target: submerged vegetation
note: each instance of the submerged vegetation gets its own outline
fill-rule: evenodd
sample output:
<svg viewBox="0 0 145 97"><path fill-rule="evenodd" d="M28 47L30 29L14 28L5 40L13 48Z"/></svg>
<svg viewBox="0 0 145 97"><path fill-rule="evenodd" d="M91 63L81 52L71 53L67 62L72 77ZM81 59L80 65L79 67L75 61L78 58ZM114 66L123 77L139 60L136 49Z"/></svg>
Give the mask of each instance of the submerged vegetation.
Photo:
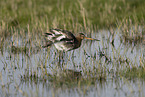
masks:
<svg viewBox="0 0 145 97"><path fill-rule="evenodd" d="M100 83L112 79L116 80L120 78L130 79L139 78L145 80L145 5L145 0L78 0L13 0L0 0L0 63L2 64L0 67L0 77L1 87L4 92L10 92L6 89L10 87L6 85L4 80L6 74L9 84L14 80L16 90L22 93L23 95L28 96L28 94L22 91L17 84L16 79L20 79L21 82L35 82L35 84L42 82L45 84L51 83L52 87L57 87L66 86L70 88L83 85L89 86L99 81ZM78 32L83 32L89 36L92 36L102 41L98 42L89 41L86 47L80 48L76 51L69 52L65 52L61 57L60 52L56 50L53 46L47 49L41 48L45 40L42 34L46 32L51 28L57 28L66 29L73 32L75 35ZM98 36L99 32L102 36ZM128 51L130 55L129 57Z"/></svg>

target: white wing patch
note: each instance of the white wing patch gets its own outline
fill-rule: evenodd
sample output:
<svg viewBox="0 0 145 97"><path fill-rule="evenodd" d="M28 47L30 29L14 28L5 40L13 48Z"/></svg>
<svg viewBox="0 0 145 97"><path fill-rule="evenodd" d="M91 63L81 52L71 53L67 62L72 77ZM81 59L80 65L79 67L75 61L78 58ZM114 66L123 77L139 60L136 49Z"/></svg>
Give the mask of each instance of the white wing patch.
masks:
<svg viewBox="0 0 145 97"><path fill-rule="evenodd" d="M53 41L59 41L64 38L66 38L66 36L61 34L57 36L58 35L53 34L52 35L48 35L47 38L48 40Z"/></svg>
<svg viewBox="0 0 145 97"><path fill-rule="evenodd" d="M55 33L54 34L58 35L56 34L60 34L60 32L55 30L51 30Z"/></svg>
<svg viewBox="0 0 145 97"><path fill-rule="evenodd" d="M62 35L58 37L57 36L56 40L60 40L64 38L66 38L66 36Z"/></svg>
<svg viewBox="0 0 145 97"><path fill-rule="evenodd" d="M51 35L49 35L48 34L47 39L54 42L56 41L59 41L64 38L66 38L65 33L64 35L61 31L53 30L52 31Z"/></svg>
<svg viewBox="0 0 145 97"><path fill-rule="evenodd" d="M54 36L54 34L50 35L47 35L47 39L51 41L52 41L52 40Z"/></svg>

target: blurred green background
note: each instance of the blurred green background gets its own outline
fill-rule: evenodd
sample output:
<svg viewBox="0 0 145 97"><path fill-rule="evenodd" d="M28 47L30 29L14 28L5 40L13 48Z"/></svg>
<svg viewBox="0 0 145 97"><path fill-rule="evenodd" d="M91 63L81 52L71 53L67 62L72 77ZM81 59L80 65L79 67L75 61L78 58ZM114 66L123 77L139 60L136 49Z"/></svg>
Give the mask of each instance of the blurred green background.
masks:
<svg viewBox="0 0 145 97"><path fill-rule="evenodd" d="M53 27L69 29L77 29L81 27L85 28L90 27L101 29L111 27L117 27L117 25L124 21L129 19L134 23L135 23L139 25L144 25L145 13L145 0L0 0L0 32L2 32L10 28L14 28L25 29L29 26L30 29L34 29L34 28L46 30L49 28Z"/></svg>

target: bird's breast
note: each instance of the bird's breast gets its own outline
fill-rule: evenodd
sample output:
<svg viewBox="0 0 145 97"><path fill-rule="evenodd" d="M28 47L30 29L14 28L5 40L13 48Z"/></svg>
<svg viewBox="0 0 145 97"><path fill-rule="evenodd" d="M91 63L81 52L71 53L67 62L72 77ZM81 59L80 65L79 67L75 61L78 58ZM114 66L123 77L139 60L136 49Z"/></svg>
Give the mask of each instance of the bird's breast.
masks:
<svg viewBox="0 0 145 97"><path fill-rule="evenodd" d="M60 42L56 42L58 43L54 43L55 47L59 50L63 51L67 51L71 49L72 47L68 45L64 44L66 43Z"/></svg>
<svg viewBox="0 0 145 97"><path fill-rule="evenodd" d="M83 40L77 37L76 38L74 49L79 48L81 46L81 42Z"/></svg>

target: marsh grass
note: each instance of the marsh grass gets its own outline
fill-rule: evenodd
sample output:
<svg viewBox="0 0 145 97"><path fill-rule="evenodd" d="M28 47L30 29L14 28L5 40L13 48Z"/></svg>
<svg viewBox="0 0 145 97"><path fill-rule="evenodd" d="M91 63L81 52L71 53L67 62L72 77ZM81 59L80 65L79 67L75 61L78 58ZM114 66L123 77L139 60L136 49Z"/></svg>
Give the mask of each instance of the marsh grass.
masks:
<svg viewBox="0 0 145 97"><path fill-rule="evenodd" d="M101 82L105 82L109 80L117 79L121 77L128 79L132 79L137 78L144 79L144 65L145 63L143 55L140 58L139 65L136 61L135 63L127 57L122 55L126 53L127 52L126 48L123 53L120 53L122 49L115 49L115 45L112 49L114 54L110 55L108 49L111 45L111 41L110 37L113 37L113 34L108 35L107 41L102 41L98 43L102 44L97 47L100 49L96 49L95 53L90 53L84 48L79 50L84 50L84 52L78 51L78 52L82 54L78 58L81 64L81 66L75 62L70 64L69 61L76 57L77 55L78 54L74 55L70 52L64 53L66 54L64 57L64 61L58 59L63 56L59 56L58 51L53 47L45 49L42 49L41 46L43 42L44 38L42 34L43 33L35 32L31 32L29 28L30 27L27 27L27 31L25 34L24 30L19 32L19 30L14 30L15 34L11 35L12 38L6 38L8 39L12 39L7 41L5 39L3 48L7 50L6 48L8 48L8 52L10 53L10 58L8 64L6 60L4 61L5 67L4 65L5 71L6 71L10 69L11 68L15 71L20 71L18 75L21 82L27 83L32 84L30 83L34 83L37 85L41 83L45 84L44 85L49 83L51 87L57 88L62 87L73 88L80 87L84 85L88 86L95 85L98 81ZM28 94L16 85L15 86L17 91L18 91L23 95L27 96ZM74 64L79 66L74 68L81 68L81 70L70 69L66 69L71 65L75 65ZM22 53L24 63L20 64L19 62L21 58L19 55L21 55ZM86 29L89 31L93 33L93 29ZM83 88L83 92L87 91L87 89ZM4 83L4 87L7 91L6 85ZM36 29L32 30L36 32ZM10 62L10 68L8 65ZM30 93L34 93L31 90ZM90 48L91 46L91 41L90 43ZM44 50L44 53L41 52ZM115 33L115 31L112 32ZM93 41L92 44L94 44Z"/></svg>
<svg viewBox="0 0 145 97"><path fill-rule="evenodd" d="M131 79L140 78L144 79L145 73L145 68L141 66L137 67L133 66L135 67L129 68L125 68L127 69L122 71L121 70L120 75L128 79Z"/></svg>
<svg viewBox="0 0 145 97"><path fill-rule="evenodd" d="M81 87L83 84L88 86L96 84L98 82L104 82L109 79L116 79L122 77L129 79L138 78L144 79L145 73L144 65L145 65L143 44L145 41L144 21L145 15L145 1L143 0L134 1L126 0L94 0L90 2L89 0L76 0L72 1L64 0L59 1L57 0L34 0L1 0L0 3L0 19L0 50L2 55L5 59L0 59L4 65L2 70L5 72L7 71L9 72L13 71L12 76L14 81L15 79L14 75L16 71L18 71L19 79L23 82L29 83L33 82L36 84L40 82L41 83L47 84L48 82L55 87L67 86L68 87ZM85 52L77 51L81 55L74 55L71 53L67 52L65 60L61 59L61 61L57 50L53 47L45 49L41 48L45 41L43 33L48 32L50 28L57 28L66 29L72 31L75 35L79 32L85 32L88 36L92 36L98 39L99 38L105 39L105 38L94 36L94 33L102 33L99 30L104 28L107 29L106 33L107 35L109 29L110 36L107 36L107 39L99 42L97 46L95 51L92 53L87 52L86 48L82 49ZM118 29L121 36L120 41L125 44L125 43L132 44L138 44L142 45L142 51L140 56L139 63L128 58L126 54L128 51L128 47L122 52L120 47L116 49L114 44L117 31L114 29ZM15 85L17 91L28 97L28 93L20 89L18 85ZM3 81L1 85L5 92L9 94L7 84ZM71 65L80 70L70 69L66 68ZM90 42L87 47L91 47L92 44L97 44L97 43ZM78 60L74 60L77 56L80 62L81 63L74 63ZM0 71L0 80L3 80L2 74ZM136 57L140 55L136 55L133 60L137 60ZM73 63L68 63L71 59ZM108 49L112 47L110 52ZM8 55L4 53L8 51ZM8 79L10 78L7 73ZM132 49L135 47L131 47Z"/></svg>
<svg viewBox="0 0 145 97"><path fill-rule="evenodd" d="M37 74L39 73L35 71L30 73L26 73L23 75L21 75L21 81L28 81L32 82L31 81L36 83L41 82L47 82L54 83L52 84L56 87L65 86L69 87L73 88L71 87L76 87L79 83L80 85L89 84L95 84L96 81L105 81L106 79L106 73L101 70L100 72L97 68L96 70L94 69L91 73L91 70L87 71L84 71L86 72L82 75L81 71L67 70L68 69L64 70L60 70L56 72L51 71L54 73L50 74L46 72L47 73Z"/></svg>
<svg viewBox="0 0 145 97"><path fill-rule="evenodd" d="M22 29L26 29L28 24L30 26L30 30L34 28L44 29L45 31L49 28L55 27L65 29L72 29L76 31L78 31L77 29L83 28L86 30L87 28L94 27L98 29L103 28L110 27L116 27L116 21L120 22L124 19L126 19L130 17L133 22L136 23L136 21L140 23L143 23L145 10L144 6L145 2L142 0L135 1L125 0L112 0L106 1L98 0L96 1L94 0L90 2L89 0L80 1L78 0L71 1L63 0L61 2L56 0L51 1L40 0L42 1L36 0L37 1L31 0L19 1L15 0L11 0L11 2L8 1L10 0L1 0L0 2L1 10L0 15L1 13L1 22L0 20L1 26L0 33L9 29L14 27ZM134 16L136 17L136 20L133 20Z"/></svg>
<svg viewBox="0 0 145 97"><path fill-rule="evenodd" d="M70 87L74 86L74 87L78 85L79 83L84 84L94 84L98 81L104 81L108 79L108 75L111 78L119 78L120 76L125 77L132 78L136 77L137 78L144 78L144 69L139 69L138 64L133 64L130 59L126 57L122 57L120 54L120 49L116 50L114 48L114 52L115 52L113 56L109 56L108 53L107 49L100 49L100 47L96 56L96 53L92 55L87 52L86 53L85 49L83 55L86 56L86 59L82 59L82 65L83 63L82 71L78 71L66 69L66 67L70 64L65 60L61 59L62 62L58 62L62 56L58 55L59 51L53 50L54 51L50 50L55 48L48 48L44 55L43 56L39 56L40 60L40 61L36 58L34 58L35 62L36 62L35 67L34 69L29 62L27 63L28 67L26 67L26 71L23 71L25 72L21 74L20 80L26 82L28 81L37 83L40 82L52 82L55 87L66 86ZM15 34L12 35L13 39L10 43L14 43L10 46L12 55L16 55L12 57L14 57L18 55L18 54L25 53L25 55L29 58L27 59L26 57L26 61L30 60L31 56L38 57L35 54L39 53L42 50L41 45L42 42L44 37L41 33L36 35L35 34L34 32L31 33L28 26L27 30L29 31L25 34L22 30L22 32L17 32L19 31L15 30ZM55 56L52 63L53 64L56 64L56 67L51 66L50 62L49 64L47 63L48 59L50 61L51 59L50 55L54 55ZM86 62L83 62L89 57L93 63L92 66L87 66L90 65ZM140 59L140 64L143 68L144 64L144 60L142 56ZM108 48L111 44L111 42L110 45L104 45L107 43L102 43L103 47L104 48ZM76 56L68 55L68 60L72 60L70 59ZM51 69L51 73L47 72L50 67ZM112 69L109 68L110 64L112 65ZM97 55L100 58L96 59ZM112 41L108 39L107 44L108 43L109 43L108 41ZM92 33L92 29L88 29L91 31ZM21 39L19 38L17 37L21 37ZM125 55L126 51L124 51ZM61 65L60 67L58 66ZM112 72L113 69L113 74Z"/></svg>
<svg viewBox="0 0 145 97"><path fill-rule="evenodd" d="M129 18L124 20L123 20L121 24L119 24L122 36L122 37L121 41L125 43L130 43L130 44L134 43L132 44L143 43L145 40L144 41L145 37L145 33L144 29L145 25L144 24L140 24L136 19L136 17L133 19L137 22L133 23L133 20ZM142 21L144 21L143 19Z"/></svg>

